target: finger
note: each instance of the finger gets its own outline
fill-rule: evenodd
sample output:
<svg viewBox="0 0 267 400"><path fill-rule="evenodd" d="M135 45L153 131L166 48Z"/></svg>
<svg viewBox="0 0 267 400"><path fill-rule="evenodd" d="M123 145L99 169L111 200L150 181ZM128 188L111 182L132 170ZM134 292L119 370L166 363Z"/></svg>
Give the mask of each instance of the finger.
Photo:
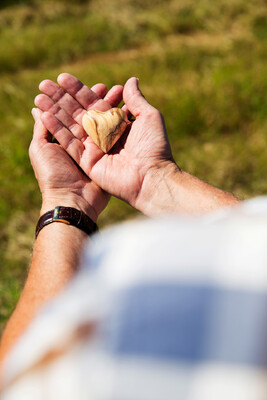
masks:
<svg viewBox="0 0 267 400"><path fill-rule="evenodd" d="M55 114L54 114L57 119L69 130L72 132L75 137L82 141L86 139L88 135L86 133L82 126L78 123L67 113L62 109L61 109Z"/></svg>
<svg viewBox="0 0 267 400"><path fill-rule="evenodd" d="M111 107L117 107L122 100L123 86L119 85L116 85L112 87L104 98L105 101L109 103Z"/></svg>
<svg viewBox="0 0 267 400"><path fill-rule="evenodd" d="M33 132L33 141L41 144L42 143L46 143L51 141L51 136L50 134L42 122L41 119L42 112L38 109L37 108L33 108L32 111L31 110L35 122Z"/></svg>
<svg viewBox="0 0 267 400"><path fill-rule="evenodd" d="M82 118L86 110L69 94L64 92L64 94L56 103L47 95L43 94L36 96L35 101L35 105L43 111L48 111L54 114L60 120L64 123L67 128L71 130L76 129L75 123L82 126ZM110 105L102 99L98 99L91 108L96 109L101 111L105 111L109 109Z"/></svg>
<svg viewBox="0 0 267 400"><path fill-rule="evenodd" d="M58 85L50 85L50 81L46 80L40 84L40 88L43 88L45 86L47 94L41 94L36 96L34 102L37 107L44 112L48 111L54 114L68 129L72 130L73 128L78 129L74 126L77 125L76 121L72 118L70 114L65 112L60 106L59 103L55 103L55 102L50 96L57 98L53 95L54 91ZM75 110L77 108L75 102ZM63 97L65 95L65 91L64 93ZM47 89L50 88L50 90Z"/></svg>
<svg viewBox="0 0 267 400"><path fill-rule="evenodd" d="M90 109L101 111L106 111L110 109L112 107L104 100L101 99L94 103L94 104Z"/></svg>
<svg viewBox="0 0 267 400"><path fill-rule="evenodd" d="M131 77L126 83L124 87L123 95L123 99L129 111L136 117L137 117L142 114L144 114L150 111L155 110L147 101L144 97L139 89L138 84L138 79L134 77Z"/></svg>
<svg viewBox="0 0 267 400"><path fill-rule="evenodd" d="M56 83L49 80L45 80L40 83L39 88L44 94L42 95L38 95L35 100L36 101L36 105L45 111L49 111L55 114L62 108L68 114L81 125L81 121L84 110L83 106L77 101L68 93L63 89ZM95 93L95 101L97 101L98 97ZM68 74L62 74L65 75L70 75ZM52 103L54 105L52 108ZM46 98L44 97L46 94Z"/></svg>
<svg viewBox="0 0 267 400"><path fill-rule="evenodd" d="M54 103L54 102L48 95L42 94L35 97L35 104L38 108L44 112L48 111L55 115L57 119L63 123L65 127L69 129L79 140L84 140L87 136L84 130L81 125L80 125L64 110L60 107L58 103Z"/></svg>
<svg viewBox="0 0 267 400"><path fill-rule="evenodd" d="M98 95L92 90L75 77L74 76L67 73L63 73L58 76L57 80L59 84L65 91L79 102L83 108L87 110L88 109L99 99Z"/></svg>
<svg viewBox="0 0 267 400"><path fill-rule="evenodd" d="M122 109L126 114L129 121L132 117L132 115L128 109L128 108L125 104L122 106Z"/></svg>
<svg viewBox="0 0 267 400"><path fill-rule="evenodd" d="M48 79L44 80L39 84L39 90L41 91L52 99L54 102L55 103L59 100L64 96L66 92L56 83L50 80L46 80Z"/></svg>
<svg viewBox="0 0 267 400"><path fill-rule="evenodd" d="M103 99L107 93L107 89L106 85L102 84L103 83L99 83L90 88L98 97Z"/></svg>
<svg viewBox="0 0 267 400"><path fill-rule="evenodd" d="M82 114L79 118L79 114L84 112L82 105L56 83L49 80L45 80L40 83L39 88L45 94L41 95L38 95L35 100L36 101L36 105L45 111L51 112L55 114L61 109L65 110L66 113L70 116L74 116L77 118L77 122L81 125Z"/></svg>
<svg viewBox="0 0 267 400"><path fill-rule="evenodd" d="M71 133L51 112L45 112L41 115L41 119L44 125L58 141L61 145L75 161L79 164L82 154L84 150L84 146L82 142Z"/></svg>
<svg viewBox="0 0 267 400"><path fill-rule="evenodd" d="M34 100L34 103L40 110L45 111L49 111L55 114L55 113L59 111L60 108L58 104L56 104L48 95L42 94L40 94L36 96Z"/></svg>

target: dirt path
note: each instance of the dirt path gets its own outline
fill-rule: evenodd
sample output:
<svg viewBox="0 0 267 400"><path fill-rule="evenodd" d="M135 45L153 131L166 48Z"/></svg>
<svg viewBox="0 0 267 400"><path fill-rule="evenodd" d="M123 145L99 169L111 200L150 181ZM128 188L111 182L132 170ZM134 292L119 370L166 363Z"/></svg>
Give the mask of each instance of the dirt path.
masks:
<svg viewBox="0 0 267 400"><path fill-rule="evenodd" d="M214 48L226 49L231 46L233 41L242 38L244 39L244 34L239 31L235 32L231 32L227 34L213 35L205 33L199 33L191 35L169 35L160 40L152 42L146 43L137 48L109 52L97 53L92 54L82 60L64 65L63 67L71 68L80 67L84 64L91 63L103 63L107 64L126 60L133 60L140 57L163 53L166 49L171 50L181 46L207 48L216 49ZM249 38L248 33L245 38Z"/></svg>

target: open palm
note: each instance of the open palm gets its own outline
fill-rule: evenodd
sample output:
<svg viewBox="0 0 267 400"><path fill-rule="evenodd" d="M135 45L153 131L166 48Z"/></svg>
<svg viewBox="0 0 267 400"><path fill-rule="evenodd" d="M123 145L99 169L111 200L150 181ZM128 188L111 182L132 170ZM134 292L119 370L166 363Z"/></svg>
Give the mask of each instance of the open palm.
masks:
<svg viewBox="0 0 267 400"><path fill-rule="evenodd" d="M90 215L92 219L96 220L98 216L108 203L109 195L105 192L85 174L66 152L61 145L51 142L51 136L44 125L41 120L42 111L33 108L33 114L35 122L33 139L30 148L30 157L43 197L43 202L47 204L62 205L76 205L85 212ZM88 90L87 96L88 108L98 100L103 110L104 110L121 101L122 95L122 87L118 86L114 87L108 94L105 85L99 84ZM50 110L54 113L63 121L76 129L75 134L79 136L84 134L83 129L80 128L70 116L57 106L57 104L47 95L38 95L35 100L37 105L41 105L42 110ZM46 80L40 84L49 94L57 92L58 96L64 92L54 82ZM100 98L104 96L111 101L111 106L107 101Z"/></svg>
<svg viewBox="0 0 267 400"><path fill-rule="evenodd" d="M172 159L171 151L167 138L163 120L159 112L145 100L138 89L136 77L129 79L124 88L123 96L126 107L136 118L134 122L129 124L124 134L108 154L104 154L86 134L82 127L82 116L88 108L88 88L82 84L78 79L68 74L61 74L58 79L61 88L55 84L47 88L48 84L44 84L40 88L45 94L36 101L36 105L43 111L42 120L47 129L54 135L62 146L93 181L103 189L111 194L124 200L134 206L142 193L146 176L163 163ZM109 108L103 100L92 103L89 107L103 111ZM114 101L109 98L107 103L116 105ZM65 95L59 93L64 89ZM83 95L87 92L87 97Z"/></svg>

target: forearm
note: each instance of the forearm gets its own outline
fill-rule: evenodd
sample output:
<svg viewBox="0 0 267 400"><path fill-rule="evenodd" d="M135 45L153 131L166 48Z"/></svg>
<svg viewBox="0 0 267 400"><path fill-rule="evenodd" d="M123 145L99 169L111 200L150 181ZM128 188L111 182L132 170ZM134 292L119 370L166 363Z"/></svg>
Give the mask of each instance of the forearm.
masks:
<svg viewBox="0 0 267 400"><path fill-rule="evenodd" d="M73 276L78 267L82 247L85 240L88 236L82 231L72 226L57 222L46 226L41 230L37 239L34 245L32 261L26 283L17 306L10 319L3 334L0 349L0 360L2 360L42 306L60 292Z"/></svg>
<svg viewBox="0 0 267 400"><path fill-rule="evenodd" d="M166 165L161 166L148 172L143 184L143 193L137 202L136 207L145 214L149 216L154 216L164 214L199 214L218 209L224 207L236 205L240 202L234 195L217 188L179 169L176 164L168 162Z"/></svg>

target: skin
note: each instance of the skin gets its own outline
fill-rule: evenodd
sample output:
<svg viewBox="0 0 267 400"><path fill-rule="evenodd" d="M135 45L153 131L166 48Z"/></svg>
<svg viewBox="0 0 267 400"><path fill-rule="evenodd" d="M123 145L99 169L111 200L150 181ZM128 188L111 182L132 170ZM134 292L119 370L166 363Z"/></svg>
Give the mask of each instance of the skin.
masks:
<svg viewBox="0 0 267 400"><path fill-rule="evenodd" d="M163 118L159 111L149 104L145 99L139 89L137 78L131 78L126 82L123 92L123 99L126 105L125 109L135 117L135 121L129 125L127 130L109 154L104 154L88 136L80 131L82 127L82 120L87 104L81 97L81 93L85 93L88 88L76 78L68 74L61 74L58 78L58 85L49 81L42 82L40 88L44 94L36 98L35 104L43 111L42 120L47 129L54 135L64 148L91 179L107 192L125 201L146 215L153 216L165 213L195 213L204 212L239 202L234 196L226 193L203 182L181 170L174 161L167 136ZM65 117L61 118L58 110L65 113L75 121L76 125L68 124ZM99 109L99 103L95 103L94 108Z"/></svg>
<svg viewBox="0 0 267 400"><path fill-rule="evenodd" d="M84 242L88 237L85 233L74 227L60 223L53 223L42 229L34 245L32 261L27 279L19 301L6 327L1 340L0 353L0 364L19 337L23 333L42 305L53 298L69 281L77 270L82 247ZM51 141L52 137L41 121L42 112L34 108L32 112L35 121L33 137L29 150L30 159L42 194L42 203L40 211L40 216L58 205L74 207L83 211L96 222L99 214L106 206L110 196L87 177L61 146ZM104 110L120 103L122 96L122 86L116 86L107 93L106 85L100 84L87 91L87 103L88 109L98 101L98 107ZM72 123L69 117L67 122ZM104 96L104 100L99 97ZM110 104L105 99L110 100Z"/></svg>
<svg viewBox="0 0 267 400"><path fill-rule="evenodd" d="M159 112L146 102L139 92L133 92L136 88L136 79L132 78L124 90L124 101L131 112L137 118L135 122L129 126L127 131L109 154L104 154L85 133L81 131L82 120L87 104L81 98L80 93L86 92L85 86L69 74L62 74L57 78L60 86L52 85L51 81L45 81L41 83L40 88L45 94L36 98L35 104L43 111L42 120L47 129L54 135L64 148L91 179L106 191L111 194L122 199L137 208L136 203L139 195L142 191L143 182L148 170L160 162L172 159L171 151L165 131L163 120ZM58 107L75 120L76 126L67 121L65 116L59 115ZM134 105L136 95L144 100L145 104L136 109ZM99 109L99 102L92 108ZM62 92L62 87L67 93Z"/></svg>
<svg viewBox="0 0 267 400"><path fill-rule="evenodd" d="M61 74L58 78L58 84L48 80L41 82L40 90L44 93L36 97L35 103L38 108L32 111L35 121L33 138L29 151L31 161L42 195L41 215L59 205L72 207L82 210L96 222L98 216L108 203L110 195L119 197L148 216L170 213L197 213L234 205L240 202L233 195L213 187L181 170L174 161L161 114L145 100L138 87L138 80L134 78L129 79L124 86L115 86L108 93L104 84L97 84L91 90L70 74ZM8 323L2 338L0 350L0 360L3 360L16 341L20 337L43 304L51 299L63 289L77 271L82 247L87 237L85 233L74 227L60 223L53 223L42 229L34 245L32 261L26 283L19 302ZM90 108L104 111L120 103L122 95L125 103L124 110L135 117L135 121L129 124L128 128L109 154L104 154L85 133L81 125L82 115ZM50 131L60 144L52 143Z"/></svg>

